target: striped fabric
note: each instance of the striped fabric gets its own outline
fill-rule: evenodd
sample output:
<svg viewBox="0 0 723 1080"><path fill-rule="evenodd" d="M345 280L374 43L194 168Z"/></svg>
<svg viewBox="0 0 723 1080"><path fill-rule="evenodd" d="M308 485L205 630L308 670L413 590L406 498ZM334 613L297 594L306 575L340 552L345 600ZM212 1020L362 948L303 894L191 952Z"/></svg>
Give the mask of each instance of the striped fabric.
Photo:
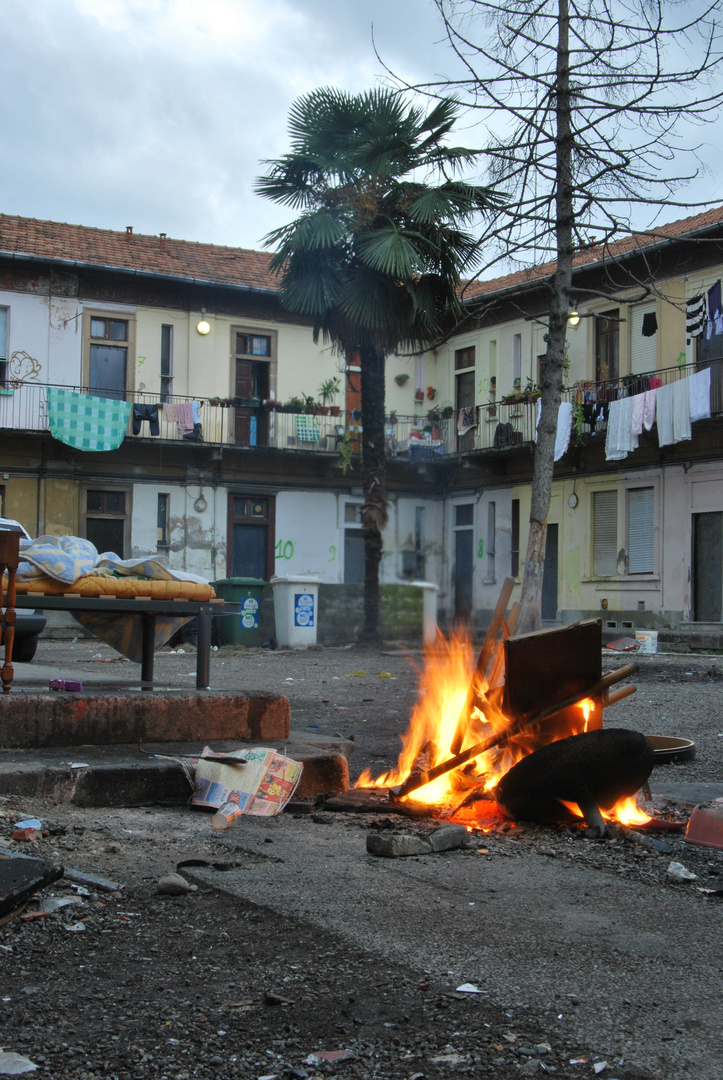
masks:
<svg viewBox="0 0 723 1080"><path fill-rule="evenodd" d="M65 444L84 451L108 451L117 449L125 437L132 404L121 400L93 397L58 388L48 387L47 395L49 426L52 436Z"/></svg>
<svg viewBox="0 0 723 1080"><path fill-rule="evenodd" d="M690 298L686 302L686 332L689 337L696 337L701 335L705 329L707 321L705 295L701 294Z"/></svg>

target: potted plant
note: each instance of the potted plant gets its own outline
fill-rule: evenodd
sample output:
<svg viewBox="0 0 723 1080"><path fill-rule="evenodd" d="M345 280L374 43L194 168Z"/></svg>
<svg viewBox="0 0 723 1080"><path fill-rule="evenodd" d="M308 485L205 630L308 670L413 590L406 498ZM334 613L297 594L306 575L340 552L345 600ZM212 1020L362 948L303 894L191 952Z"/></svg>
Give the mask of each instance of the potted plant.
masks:
<svg viewBox="0 0 723 1080"><path fill-rule="evenodd" d="M422 388L418 388L415 392L415 400L419 402L424 402L424 392Z"/></svg>
<svg viewBox="0 0 723 1080"><path fill-rule="evenodd" d="M430 424L435 427L438 427L441 422L442 416L442 412L438 409L435 408L430 410L427 414L427 418Z"/></svg>
<svg viewBox="0 0 723 1080"><path fill-rule="evenodd" d="M455 412L454 407L450 405L446 405L442 410L441 414L443 419L450 419L454 416Z"/></svg>
<svg viewBox="0 0 723 1080"><path fill-rule="evenodd" d="M323 410L321 407L313 396L305 394L303 397L303 410L306 414L310 414L314 415L319 413Z"/></svg>
<svg viewBox="0 0 723 1080"><path fill-rule="evenodd" d="M435 387L429 385L426 390L426 396L428 400L434 400L437 392Z"/></svg>
<svg viewBox="0 0 723 1080"><path fill-rule="evenodd" d="M331 404L340 391L340 381L339 377L334 377L324 381L320 386L318 392L322 407L321 412L325 414L324 410L326 409L334 416L338 416L340 411L339 406Z"/></svg>
<svg viewBox="0 0 723 1080"><path fill-rule="evenodd" d="M282 408L283 411L291 413L302 413L304 410L304 400L295 395L289 398Z"/></svg>
<svg viewBox="0 0 723 1080"><path fill-rule="evenodd" d="M398 373L394 378L397 385L401 387L405 385L408 381L410 377L408 373Z"/></svg>
<svg viewBox="0 0 723 1080"><path fill-rule="evenodd" d="M433 428L431 423L428 423L423 426L422 430L424 434L431 436L432 434Z"/></svg>
<svg viewBox="0 0 723 1080"><path fill-rule="evenodd" d="M388 422L392 425L396 425L398 420L397 414L396 410L391 410L388 416Z"/></svg>

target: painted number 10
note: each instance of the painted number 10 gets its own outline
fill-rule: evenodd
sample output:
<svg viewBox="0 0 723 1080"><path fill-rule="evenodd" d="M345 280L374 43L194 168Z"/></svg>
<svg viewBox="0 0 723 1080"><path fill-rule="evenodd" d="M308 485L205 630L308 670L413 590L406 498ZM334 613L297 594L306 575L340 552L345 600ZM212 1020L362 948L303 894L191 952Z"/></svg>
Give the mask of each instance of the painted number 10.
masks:
<svg viewBox="0 0 723 1080"><path fill-rule="evenodd" d="M285 542L280 539L275 546L275 555L276 559L283 559L290 560L294 554L294 544L290 540Z"/></svg>

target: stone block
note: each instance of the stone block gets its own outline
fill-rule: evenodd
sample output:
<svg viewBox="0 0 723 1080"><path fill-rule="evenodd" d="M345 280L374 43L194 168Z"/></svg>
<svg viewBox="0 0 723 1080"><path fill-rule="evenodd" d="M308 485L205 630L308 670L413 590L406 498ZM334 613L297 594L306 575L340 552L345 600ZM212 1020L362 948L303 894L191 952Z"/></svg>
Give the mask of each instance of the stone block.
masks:
<svg viewBox="0 0 723 1080"><path fill-rule="evenodd" d="M465 826L461 825L449 825L436 830L427 839L432 851L437 853L456 849L466 844L469 839L469 834Z"/></svg>
<svg viewBox="0 0 723 1080"><path fill-rule="evenodd" d="M366 852L379 857L396 858L410 856L432 854L432 849L430 845L417 836L410 834L388 834L372 833L367 836Z"/></svg>

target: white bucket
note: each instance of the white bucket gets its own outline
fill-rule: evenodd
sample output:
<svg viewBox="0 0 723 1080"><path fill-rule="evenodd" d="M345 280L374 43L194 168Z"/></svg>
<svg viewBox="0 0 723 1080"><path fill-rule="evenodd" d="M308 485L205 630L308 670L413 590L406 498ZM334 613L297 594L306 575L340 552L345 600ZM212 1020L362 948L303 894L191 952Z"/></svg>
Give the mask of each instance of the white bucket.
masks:
<svg viewBox="0 0 723 1080"><path fill-rule="evenodd" d="M653 654L657 652L657 645L658 631L638 631L635 632L635 639L640 645L638 653Z"/></svg>

